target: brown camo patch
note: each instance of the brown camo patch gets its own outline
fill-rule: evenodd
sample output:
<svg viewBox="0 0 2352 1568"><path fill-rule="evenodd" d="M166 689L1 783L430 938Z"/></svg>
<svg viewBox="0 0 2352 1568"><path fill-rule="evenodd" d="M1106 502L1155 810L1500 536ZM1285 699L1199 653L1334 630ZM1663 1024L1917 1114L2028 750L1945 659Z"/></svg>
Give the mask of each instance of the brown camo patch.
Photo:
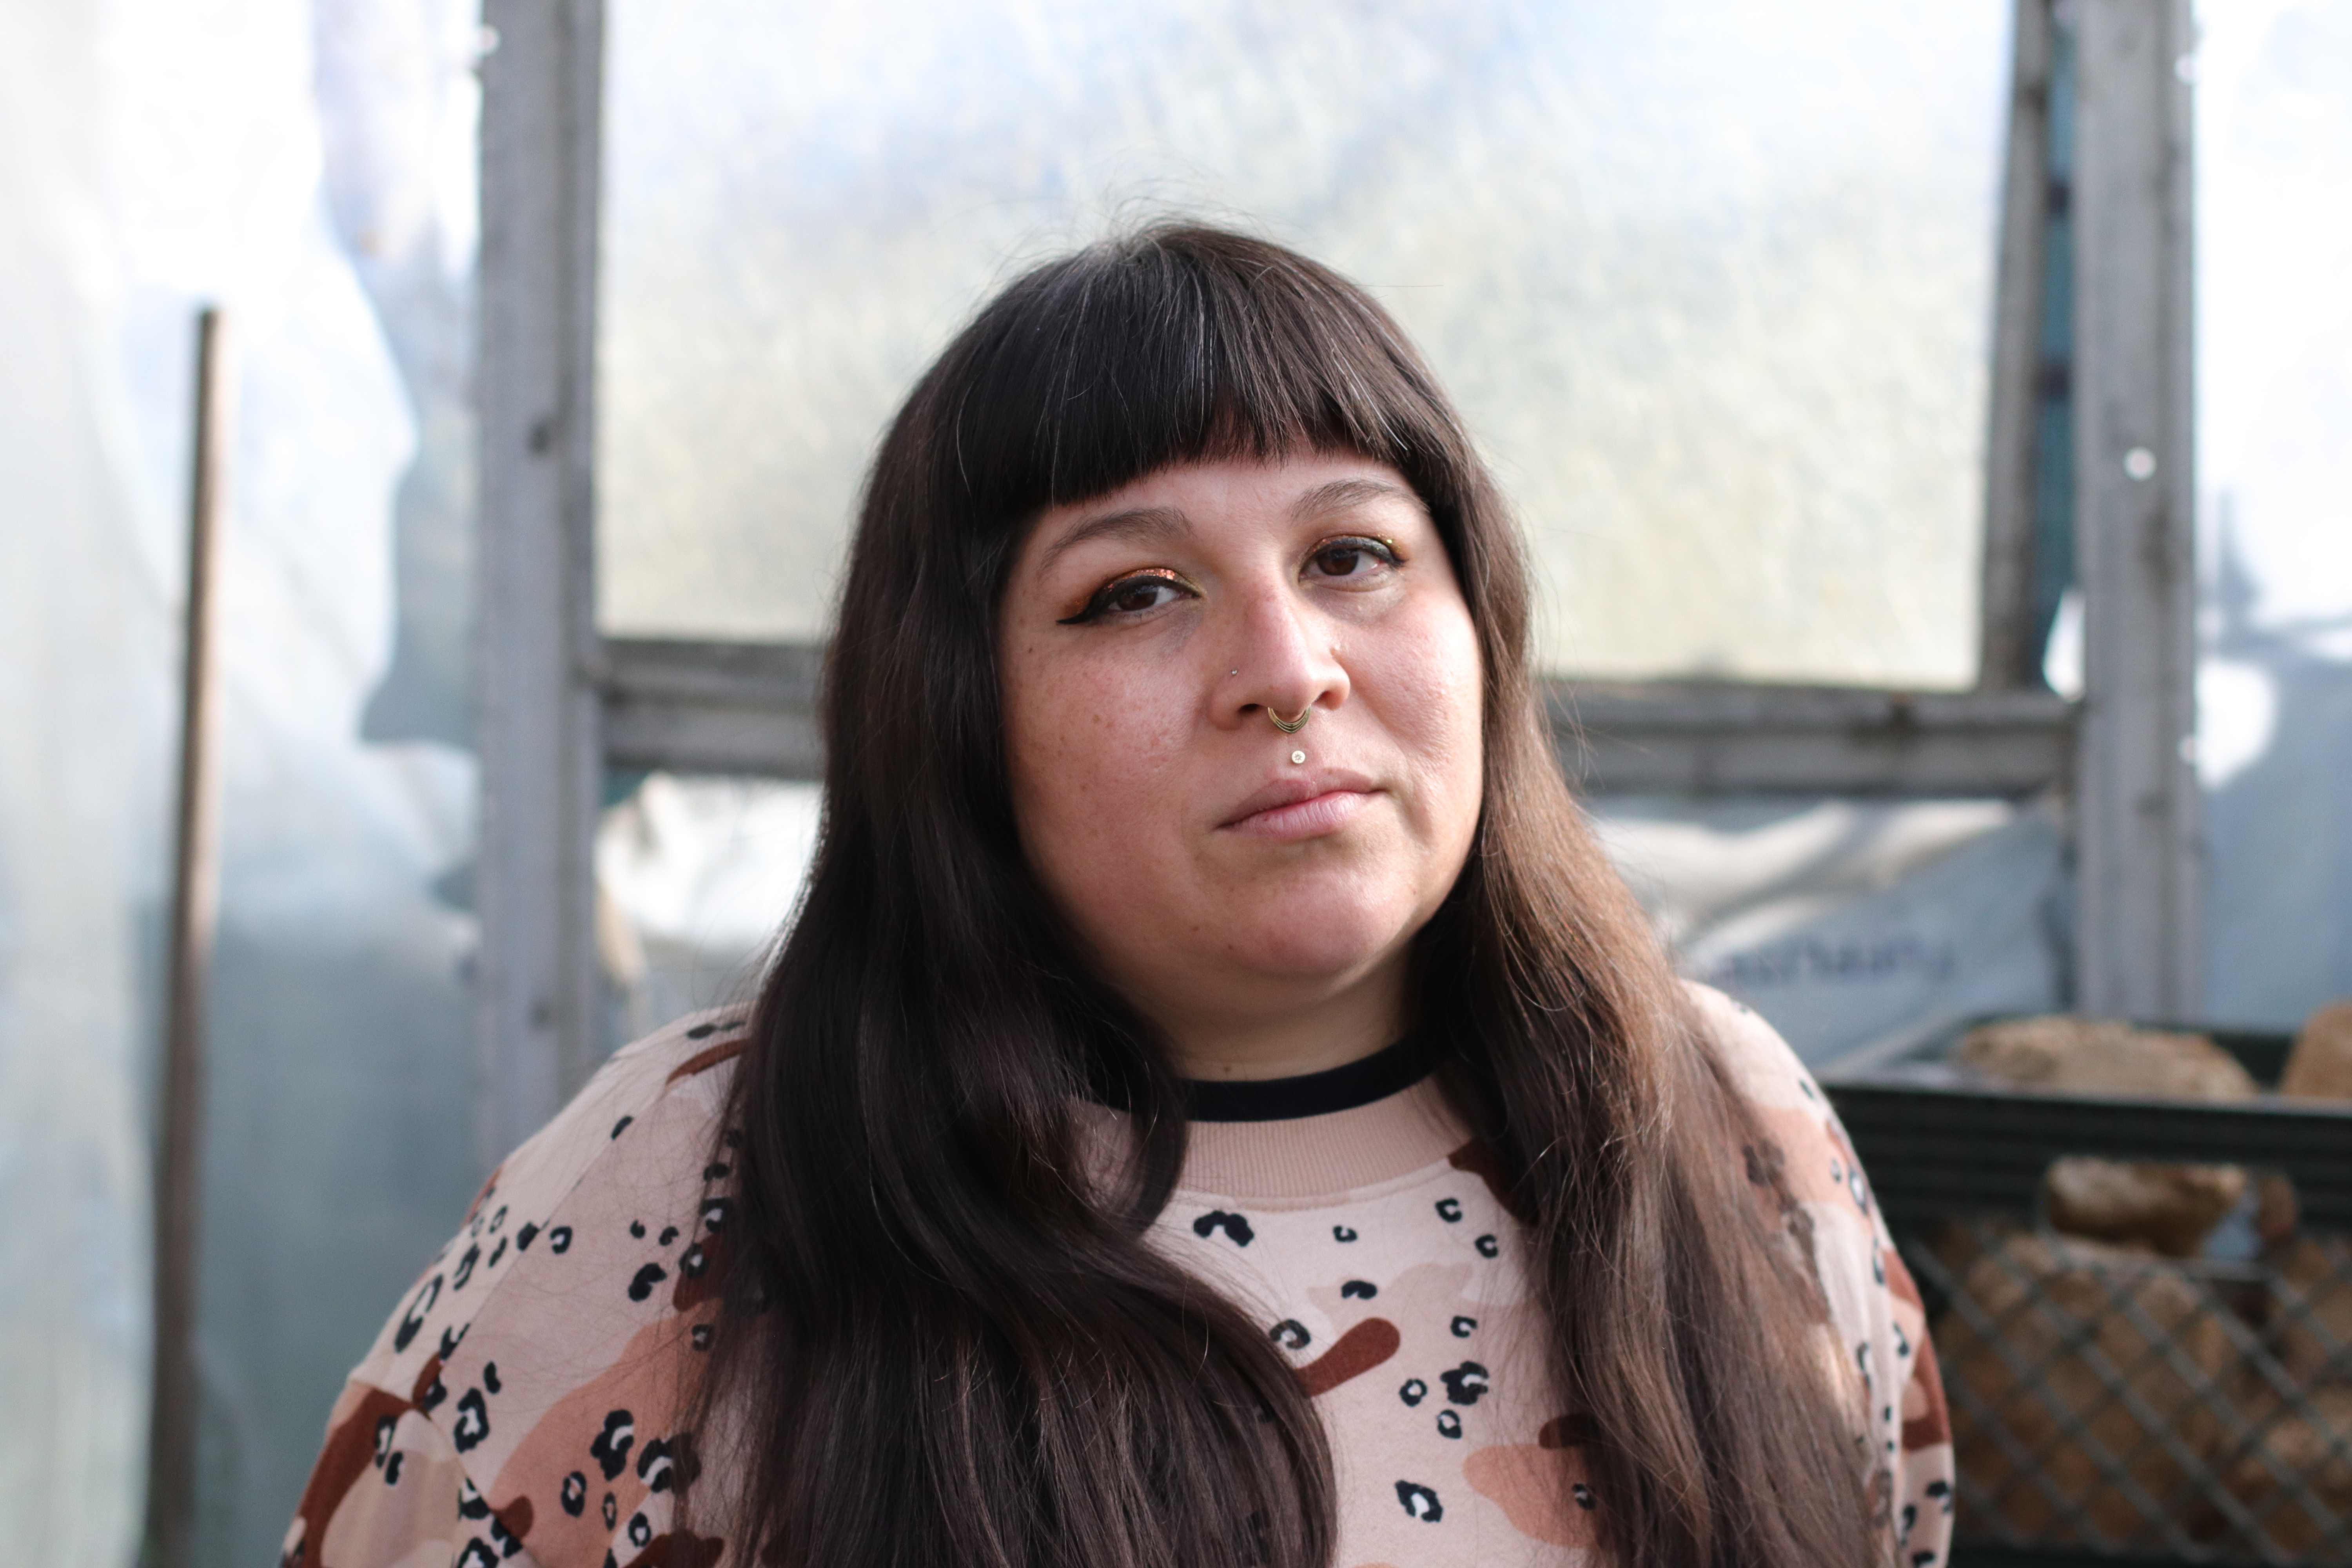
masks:
<svg viewBox="0 0 2352 1568"><path fill-rule="evenodd" d="M1401 1349L1402 1334L1396 1325L1383 1318L1370 1318L1359 1322L1346 1331L1321 1356L1297 1369L1296 1375L1303 1390L1310 1398L1319 1396L1389 1360Z"/></svg>
<svg viewBox="0 0 2352 1568"><path fill-rule="evenodd" d="M389 1392L369 1387L349 1416L331 1429L296 1510L302 1522L301 1552L314 1562L322 1548L330 1522L350 1491L370 1469L375 1458L375 1429L383 1417L398 1418L415 1407Z"/></svg>
<svg viewBox="0 0 2352 1568"><path fill-rule="evenodd" d="M707 1047L682 1062L668 1074L666 1082L675 1082L682 1079L697 1075L741 1054L749 1041L740 1036Z"/></svg>

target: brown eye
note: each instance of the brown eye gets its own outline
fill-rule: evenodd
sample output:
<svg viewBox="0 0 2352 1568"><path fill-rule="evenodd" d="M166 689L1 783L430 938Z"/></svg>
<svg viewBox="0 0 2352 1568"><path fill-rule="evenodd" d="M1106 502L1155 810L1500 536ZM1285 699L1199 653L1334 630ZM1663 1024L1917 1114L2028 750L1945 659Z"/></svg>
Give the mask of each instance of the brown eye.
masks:
<svg viewBox="0 0 2352 1568"><path fill-rule="evenodd" d="M1173 586L1163 579L1150 578L1136 580L1118 586L1111 594L1107 607L1119 613L1138 613L1157 607L1174 595Z"/></svg>
<svg viewBox="0 0 2352 1568"><path fill-rule="evenodd" d="M1362 579L1375 574L1381 567L1397 565L1398 557L1385 541L1368 538L1353 537L1326 542L1310 557L1318 575L1329 579Z"/></svg>
<svg viewBox="0 0 2352 1568"><path fill-rule="evenodd" d="M1084 625L1114 616L1139 615L1160 608L1181 597L1195 596L1193 588L1171 572L1153 571L1112 581L1097 590L1080 612L1061 621L1063 625Z"/></svg>

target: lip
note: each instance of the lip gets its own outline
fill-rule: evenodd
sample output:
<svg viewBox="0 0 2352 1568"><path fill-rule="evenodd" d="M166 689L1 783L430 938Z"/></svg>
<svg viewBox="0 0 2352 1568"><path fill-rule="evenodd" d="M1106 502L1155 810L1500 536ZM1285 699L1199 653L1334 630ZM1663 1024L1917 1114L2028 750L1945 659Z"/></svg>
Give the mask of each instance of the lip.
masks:
<svg viewBox="0 0 2352 1568"><path fill-rule="evenodd" d="M1220 826L1221 830L1285 840L1303 839L1336 831L1368 805L1378 789L1368 777L1344 770L1320 770L1273 780L1243 800Z"/></svg>

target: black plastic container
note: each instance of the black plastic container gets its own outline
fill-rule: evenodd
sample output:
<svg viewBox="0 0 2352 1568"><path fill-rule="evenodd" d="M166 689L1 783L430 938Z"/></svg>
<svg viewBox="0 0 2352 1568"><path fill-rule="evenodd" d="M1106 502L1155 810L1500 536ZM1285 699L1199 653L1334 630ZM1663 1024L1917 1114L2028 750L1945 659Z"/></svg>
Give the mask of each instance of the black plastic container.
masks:
<svg viewBox="0 0 2352 1568"><path fill-rule="evenodd" d="M2333 1387L2352 1401L2352 1348L2310 1308L2313 1268L2333 1313L2352 1290L2352 1108L2273 1100L2218 1103L1995 1089L1948 1063L1969 1029L1991 1018L1967 1018L1894 1037L1823 1068L1820 1074L1943 1338L1967 1348L1958 1387L1949 1349L1945 1359L1956 1434L1965 1444L1953 1562L1962 1568L2119 1568L2119 1564L2352 1564L2352 1425ZM2055 1236L2042 1215L2042 1181L2053 1162L2068 1157L2241 1166L2292 1180L2300 1215L2294 1281L2284 1284L2274 1256L2185 1259L2136 1258ZM2292 1041L2284 1034L2192 1024L2148 1024L2212 1038L2264 1086L2275 1084ZM2158 1385L2182 1402L2157 1409L2145 1394ZM2296 1355L2282 1352L2283 1336L2301 1333Z"/></svg>

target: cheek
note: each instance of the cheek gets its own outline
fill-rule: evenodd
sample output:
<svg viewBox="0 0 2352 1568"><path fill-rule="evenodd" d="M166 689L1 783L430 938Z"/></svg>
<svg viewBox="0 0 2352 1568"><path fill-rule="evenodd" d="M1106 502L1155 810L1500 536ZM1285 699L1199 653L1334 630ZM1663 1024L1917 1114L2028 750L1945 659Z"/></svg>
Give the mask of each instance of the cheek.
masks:
<svg viewBox="0 0 2352 1568"><path fill-rule="evenodd" d="M1483 679L1479 647L1465 610L1452 607L1422 618L1398 642L1381 684L1391 695L1383 719L1403 753L1415 783L1414 814L1423 835L1438 845L1466 848L1483 795Z"/></svg>
<svg viewBox="0 0 2352 1568"><path fill-rule="evenodd" d="M1160 798L1174 790L1170 765L1181 753L1191 732L1191 708L1146 671L1077 665L1008 679L1005 700L1008 764L1015 816L1028 858L1064 906L1104 879L1082 872L1106 865L1106 855L1130 865L1157 858L1168 847L1157 843L1153 826L1169 821Z"/></svg>

